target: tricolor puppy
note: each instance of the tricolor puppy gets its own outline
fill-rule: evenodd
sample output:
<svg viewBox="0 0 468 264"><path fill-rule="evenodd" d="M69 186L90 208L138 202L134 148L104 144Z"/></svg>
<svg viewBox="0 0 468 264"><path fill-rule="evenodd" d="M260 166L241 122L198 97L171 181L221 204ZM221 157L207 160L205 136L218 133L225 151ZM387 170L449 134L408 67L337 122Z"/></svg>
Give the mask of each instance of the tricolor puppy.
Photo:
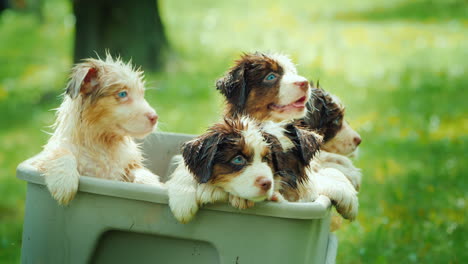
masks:
<svg viewBox="0 0 468 264"><path fill-rule="evenodd" d="M311 184L308 174L310 169L310 164L315 155L319 152L322 141L322 137L315 132L300 128L291 123L283 122L278 123L267 121L262 124L262 129L272 152L272 162L274 167L275 177L275 189L280 193L282 197L291 202L300 201L314 201L318 196Z"/></svg>
<svg viewBox="0 0 468 264"><path fill-rule="evenodd" d="M352 220L357 216L358 208L358 200L357 193L347 178L338 170L334 168L324 168L314 157L319 151L322 140L321 136L314 132L292 124L284 123L263 122L263 130L272 150L272 158L275 174L275 188L287 201L294 202L312 202L320 195L324 195L330 198L337 210L344 218Z"/></svg>
<svg viewBox="0 0 468 264"><path fill-rule="evenodd" d="M324 144L322 149L331 152L343 155L351 155L358 147L361 142L361 136L344 120L345 108L339 99L339 98L331 94L320 88L312 88L314 97L310 99L307 105L308 114L300 121L310 129L316 130L320 134L324 136Z"/></svg>
<svg viewBox="0 0 468 264"><path fill-rule="evenodd" d="M222 93L226 100L225 116L232 117L247 115L259 121L271 120L276 122L298 118L305 116L307 110L305 106L311 95L309 83L306 78L298 75L296 68L289 58L283 55L274 54L250 53L242 56L228 72L224 76L216 82L217 89Z"/></svg>
<svg viewBox="0 0 468 264"><path fill-rule="evenodd" d="M59 204L67 204L72 200L77 191L80 175L84 175L106 179L130 182L138 182L159 185L159 178L142 166L142 155L138 146L132 138L142 138L154 130L158 117L155 111L144 98L145 90L142 71L136 70L129 64L125 64L119 59L114 60L109 54L105 60L87 59L75 66L66 90L63 102L57 110L57 118L54 125L55 129L50 139L33 164L37 166L44 174L47 187Z"/></svg>
<svg viewBox="0 0 468 264"><path fill-rule="evenodd" d="M221 123L215 124L204 134L184 144L182 151L183 160L178 166L167 183L170 207L176 219L183 223L190 221L196 213L201 205L221 201L230 201L233 206L240 208L246 207L244 199L253 202L263 201L272 197L274 189L273 167L270 149L257 123L246 117L226 119Z"/></svg>
<svg viewBox="0 0 468 264"><path fill-rule="evenodd" d="M347 156L352 155L356 152L358 147L361 142L361 136L344 120L345 108L339 98L331 94L320 88L312 88L315 98L311 98L307 104L308 114L303 118L297 121L304 127L315 130L324 137L324 143L319 156L320 163L322 167L331 168L335 168L341 171L351 182L358 191L361 183L361 171L353 165L351 160Z"/></svg>

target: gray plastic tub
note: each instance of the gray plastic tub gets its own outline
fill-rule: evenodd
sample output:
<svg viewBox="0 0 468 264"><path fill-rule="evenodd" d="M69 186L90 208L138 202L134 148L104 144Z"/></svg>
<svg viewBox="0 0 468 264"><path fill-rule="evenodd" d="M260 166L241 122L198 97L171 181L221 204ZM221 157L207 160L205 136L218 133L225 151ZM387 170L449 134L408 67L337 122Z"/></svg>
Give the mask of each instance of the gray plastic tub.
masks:
<svg viewBox="0 0 468 264"><path fill-rule="evenodd" d="M167 190L150 186L105 180L84 176L80 178L79 192L68 207L59 206L51 197L45 185L44 178L27 160L17 168L17 177L27 182L27 192L22 247L22 263L172 263L176 264L193 263L240 263L267 264L280 263L284 264L333 262L337 251L327 250L329 242L335 241L329 232L330 218L330 200L323 196L313 203L286 203L282 204L270 202L258 203L253 209L239 210L224 204L217 204L203 207L189 224L182 224L176 221L168 206ZM142 146L148 159L146 166L164 179L171 171L170 161L174 155L178 154L182 143L194 136L166 133L158 133L148 137Z"/></svg>

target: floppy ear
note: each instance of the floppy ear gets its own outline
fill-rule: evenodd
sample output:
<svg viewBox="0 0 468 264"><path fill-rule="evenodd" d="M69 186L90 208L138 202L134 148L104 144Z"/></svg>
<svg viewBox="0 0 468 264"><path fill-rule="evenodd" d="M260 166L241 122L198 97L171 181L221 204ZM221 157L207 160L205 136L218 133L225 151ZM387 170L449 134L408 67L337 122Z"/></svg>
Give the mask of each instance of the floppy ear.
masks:
<svg viewBox="0 0 468 264"><path fill-rule="evenodd" d="M73 99L77 98L80 93L87 95L91 93L98 85L98 72L97 68L81 65L77 65L75 68L71 78L68 84L66 89L66 93Z"/></svg>
<svg viewBox="0 0 468 264"><path fill-rule="evenodd" d="M216 88L225 96L229 103L235 105L237 110L243 109L245 105L247 98L247 90L245 78L245 66L243 63L238 65L233 68L223 77L216 81Z"/></svg>
<svg viewBox="0 0 468 264"><path fill-rule="evenodd" d="M320 149L322 142L322 137L316 133L312 131L300 128L293 124L289 124L286 128L286 135L291 139L295 146L299 154L300 160L303 164L307 166L315 155Z"/></svg>
<svg viewBox="0 0 468 264"><path fill-rule="evenodd" d="M324 91L320 88L312 88L312 93L313 95L306 104L307 109L307 113L305 117L299 120L301 124L309 129L316 129L320 130L323 128L325 119L324 115L326 114L324 108L326 103L324 99ZM321 134L324 131L317 131Z"/></svg>
<svg viewBox="0 0 468 264"><path fill-rule="evenodd" d="M217 151L218 145L220 142L220 135L216 133L209 133L190 141L185 143L182 148L182 153L185 163L187 167L195 176L196 180L200 183L206 183L212 178L213 163L215 155Z"/></svg>
<svg viewBox="0 0 468 264"><path fill-rule="evenodd" d="M274 171L277 172L281 170L280 165L281 154L283 153L283 149L280 142L277 137L271 134L264 132L262 132L262 134L265 139L265 140L269 146L270 151L272 159L272 163Z"/></svg>

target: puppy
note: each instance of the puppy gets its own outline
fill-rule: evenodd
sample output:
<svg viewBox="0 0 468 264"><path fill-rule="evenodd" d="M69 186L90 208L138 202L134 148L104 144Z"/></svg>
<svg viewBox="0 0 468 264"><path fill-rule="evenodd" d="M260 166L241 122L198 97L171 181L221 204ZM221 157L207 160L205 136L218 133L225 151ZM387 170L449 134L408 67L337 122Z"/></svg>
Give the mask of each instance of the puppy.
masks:
<svg viewBox="0 0 468 264"><path fill-rule="evenodd" d="M142 138L154 130L158 117L155 111L144 98L144 89L143 72L135 69L130 65L108 55L105 60L88 59L76 65L73 69L63 102L57 110L57 118L54 126L55 130L41 153L33 163L44 174L46 184L53 197L59 204L66 205L72 200L77 191L80 175L83 175L118 181L146 183L160 185L158 177L143 167L141 150L132 138Z"/></svg>
<svg viewBox="0 0 468 264"><path fill-rule="evenodd" d="M314 97L309 100L307 104L307 108L308 114L300 120L302 124L311 129L315 130L324 137L324 142L322 149L326 151L343 155L351 155L358 147L362 140L359 134L344 120L345 108L342 104L339 98L327 92L319 87L319 83L316 88L312 88Z"/></svg>
<svg viewBox="0 0 468 264"><path fill-rule="evenodd" d="M252 53L244 54L226 74L216 82L216 87L226 99L225 117L233 117L247 115L258 121L265 121L269 120L277 122L299 118L305 116L307 110L305 106L311 95L309 82L303 77L298 74L296 68L289 58L283 55L258 53Z"/></svg>
<svg viewBox="0 0 468 264"><path fill-rule="evenodd" d="M282 55L269 55L260 53L244 54L225 75L225 76L217 81L216 86L226 99L225 116L231 116L248 115L261 122L270 121L278 122L287 121L304 117L308 111L304 104L311 98L311 90L308 81L303 77L298 75L295 67L287 57ZM320 166L314 163L314 170L304 169L308 171L309 178L314 178L304 190L310 189L303 193L315 193L315 191L320 190L319 194L327 195L347 218L353 219L357 213L357 201L356 192L351 184L346 185L347 180L341 172L334 169L329 170L337 181L337 185L344 185L339 190L345 190L346 194L338 194L328 182L333 181L330 179L322 184L318 180L323 176L319 171ZM315 195L304 195L289 193L287 198L294 200L298 199L304 201L308 201L301 196L312 198ZM315 182L318 186L310 186Z"/></svg>
<svg viewBox="0 0 468 264"><path fill-rule="evenodd" d="M358 147L362 140L358 133L344 120L345 109L338 97L331 94L320 88L317 83L317 88L312 88L314 96L307 104L308 114L303 118L298 120L299 125L316 131L323 136L324 142L319 157L320 165L325 168L334 168L340 170L352 183L356 190L360 190L361 178L361 171L353 165L351 160L346 157L356 152Z"/></svg>
<svg viewBox="0 0 468 264"><path fill-rule="evenodd" d="M291 123L286 122L276 123L268 121L262 124L262 129L272 152L272 162L274 167L275 179L275 190L288 201L292 202L299 201L313 201L319 196L310 185L314 184L309 180L309 166L313 158L319 151L322 141L322 137L315 132L300 128Z"/></svg>
<svg viewBox="0 0 468 264"><path fill-rule="evenodd" d="M169 199L169 205L176 219L183 223L190 221L203 204L229 200L234 207L241 208L245 206L243 199L255 202L262 201L269 198L273 195L274 187L271 153L268 145L259 129L258 124L246 117L230 119L225 119L224 122L213 125L206 133L184 144L182 151L183 160L178 166L167 183Z"/></svg>

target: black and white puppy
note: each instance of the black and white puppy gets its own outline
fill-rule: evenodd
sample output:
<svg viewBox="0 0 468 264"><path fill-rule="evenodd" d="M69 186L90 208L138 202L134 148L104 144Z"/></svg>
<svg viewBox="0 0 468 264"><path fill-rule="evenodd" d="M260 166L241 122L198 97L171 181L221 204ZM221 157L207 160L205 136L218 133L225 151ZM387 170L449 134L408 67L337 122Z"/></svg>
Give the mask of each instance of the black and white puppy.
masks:
<svg viewBox="0 0 468 264"><path fill-rule="evenodd" d="M269 120L277 122L287 120L304 117L307 110L305 106L311 95L309 83L306 78L298 75L296 67L287 56L276 54L265 54L256 52L252 53L244 54L226 74L216 82L216 87L226 99L225 117L233 117L247 115L258 121L264 121Z"/></svg>
<svg viewBox="0 0 468 264"><path fill-rule="evenodd" d="M315 133L300 129L292 125L277 124L272 122L265 126L247 117L226 119L221 123L213 125L206 133L187 143L183 146L182 153L183 159L167 183L170 207L176 219L183 223L190 221L203 204L229 201L233 207L242 209L252 206L256 202L267 200L282 200L282 195L307 197L310 201L308 176L306 170L312 158L318 150L322 138Z"/></svg>

